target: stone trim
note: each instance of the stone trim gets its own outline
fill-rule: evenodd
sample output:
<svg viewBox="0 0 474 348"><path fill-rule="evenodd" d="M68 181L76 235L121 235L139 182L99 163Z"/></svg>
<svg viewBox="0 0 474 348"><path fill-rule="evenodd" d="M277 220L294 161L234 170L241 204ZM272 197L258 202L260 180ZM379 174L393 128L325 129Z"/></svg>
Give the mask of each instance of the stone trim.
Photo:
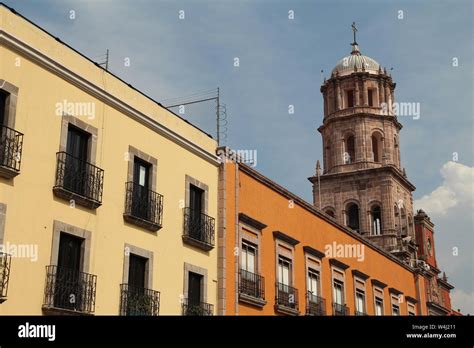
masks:
<svg viewBox="0 0 474 348"><path fill-rule="evenodd" d="M66 152L67 146L68 128L70 124L90 134L88 145L88 161L92 164L96 163L97 144L98 136L98 129L74 116L63 114L62 116L60 141L59 152Z"/></svg>
<svg viewBox="0 0 474 348"><path fill-rule="evenodd" d="M364 281L368 279L369 277L370 279L370 276L358 270L354 270L356 269L352 270L352 272L353 276L358 278Z"/></svg>
<svg viewBox="0 0 474 348"><path fill-rule="evenodd" d="M201 284L201 297L202 297L201 301L205 303L207 303L207 291L208 277L208 273L207 269L184 262L184 280L183 284L184 288L183 290L183 294L185 298L188 298L188 290L189 276L189 272L191 272L199 274L203 276Z"/></svg>
<svg viewBox="0 0 474 348"><path fill-rule="evenodd" d="M258 230L262 230L267 227L267 225L259 221L254 219L247 215L243 213L239 213L239 221L241 221L247 225L248 225Z"/></svg>
<svg viewBox="0 0 474 348"><path fill-rule="evenodd" d="M344 271L350 267L350 266L336 259L332 258L329 260L330 265L340 269Z"/></svg>
<svg viewBox="0 0 474 348"><path fill-rule="evenodd" d="M403 292L394 288L390 287L388 290L390 294L394 294L394 295L398 296L403 294Z"/></svg>
<svg viewBox="0 0 474 348"><path fill-rule="evenodd" d="M304 246L303 249L304 252L313 256L319 259L321 259L325 257L325 253L322 252L309 246Z"/></svg>
<svg viewBox="0 0 474 348"><path fill-rule="evenodd" d="M130 259L130 253L147 259L146 268L145 288L153 289L153 266L154 262L153 252L127 243L125 243L124 248L124 257L123 276L122 281L124 284L128 284L129 271Z"/></svg>
<svg viewBox="0 0 474 348"><path fill-rule="evenodd" d="M5 92L9 95L6 99L5 112L6 126L13 129L15 128L16 113L18 94L19 88L7 81L0 79L0 90Z"/></svg>
<svg viewBox="0 0 474 348"><path fill-rule="evenodd" d="M0 203L0 244L3 244L4 241L5 231L6 217L7 205L3 203Z"/></svg>
<svg viewBox="0 0 474 348"><path fill-rule="evenodd" d="M371 279L371 281L372 285L380 288L383 289L388 286L384 283L380 281L375 279Z"/></svg>
<svg viewBox="0 0 474 348"><path fill-rule="evenodd" d="M134 168L134 164L135 156L142 160L150 164L152 168L151 169L151 180L149 189L156 192L157 170L158 160L154 157L145 153L130 145L129 144L128 153L128 163L127 182L133 182Z"/></svg>
<svg viewBox="0 0 474 348"><path fill-rule="evenodd" d="M209 186L192 177L186 174L185 179L185 206L188 207L190 206L190 185L193 185L203 190L204 192L203 200L204 200L203 205L204 209L203 213L207 215L208 215L208 210L209 190Z"/></svg>
<svg viewBox="0 0 474 348"><path fill-rule="evenodd" d="M414 304L418 303L418 300L410 296L405 296L406 301L409 302L413 303Z"/></svg>
<svg viewBox="0 0 474 348"><path fill-rule="evenodd" d="M287 243L291 245L292 246L294 246L300 243L299 241L284 233L280 231L274 231L273 234L274 238L278 239Z"/></svg>
<svg viewBox="0 0 474 348"><path fill-rule="evenodd" d="M53 224L53 232L50 265L57 265L58 261L60 241L60 237L61 233L66 233L83 239L84 241L81 248L81 261L82 271L85 273L90 273L90 261L92 237L92 232L54 219Z"/></svg>

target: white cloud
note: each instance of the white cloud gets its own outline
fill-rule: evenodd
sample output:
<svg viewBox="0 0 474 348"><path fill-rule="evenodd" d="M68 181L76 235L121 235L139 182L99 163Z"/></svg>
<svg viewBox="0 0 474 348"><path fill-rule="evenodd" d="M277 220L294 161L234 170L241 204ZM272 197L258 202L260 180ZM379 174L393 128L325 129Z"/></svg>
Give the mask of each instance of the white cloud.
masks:
<svg viewBox="0 0 474 348"><path fill-rule="evenodd" d="M466 315L467 314L474 314L474 292L472 292L468 293L460 289L454 289L451 293L452 308L455 310L460 309L461 309L462 314Z"/></svg>
<svg viewBox="0 0 474 348"><path fill-rule="evenodd" d="M429 194L415 201L415 205L416 209L422 209L428 213L432 217L446 214L451 209L458 206L471 207L474 209L474 167L470 167L456 162L449 161L443 165L440 172L444 180L442 184Z"/></svg>

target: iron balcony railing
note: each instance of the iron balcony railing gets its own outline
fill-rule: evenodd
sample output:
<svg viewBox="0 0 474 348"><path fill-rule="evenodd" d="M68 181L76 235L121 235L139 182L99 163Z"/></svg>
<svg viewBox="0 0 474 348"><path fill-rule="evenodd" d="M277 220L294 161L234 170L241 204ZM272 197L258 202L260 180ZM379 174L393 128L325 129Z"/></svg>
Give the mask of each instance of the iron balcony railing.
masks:
<svg viewBox="0 0 474 348"><path fill-rule="evenodd" d="M149 289L132 286L128 284L120 284L121 294L120 314L124 316L156 316L159 314L160 300L160 292Z"/></svg>
<svg viewBox="0 0 474 348"><path fill-rule="evenodd" d="M94 275L65 268L62 268L54 265L46 266L47 274L43 308L51 309L61 309L70 310L86 314L93 314L95 310L95 302L97 277Z"/></svg>
<svg viewBox="0 0 474 348"><path fill-rule="evenodd" d="M163 197L162 195L136 183L132 182L126 182L126 190L125 211L124 215L129 221L143 225L148 228L156 231L162 227L163 211Z"/></svg>
<svg viewBox="0 0 474 348"><path fill-rule="evenodd" d="M6 300L8 289L8 285L10 272L11 256L8 254L1 252L0 253L0 303L4 302Z"/></svg>
<svg viewBox="0 0 474 348"><path fill-rule="evenodd" d="M282 306L298 310L299 303L298 302L298 290L288 285L276 282L276 303L278 306Z"/></svg>
<svg viewBox="0 0 474 348"><path fill-rule="evenodd" d="M348 315L348 307L345 305L337 303L333 303L333 315L336 316L344 316Z"/></svg>
<svg viewBox="0 0 474 348"><path fill-rule="evenodd" d="M325 310L326 303L324 298L314 295L312 292L308 291L307 294L307 315L318 316L324 316L326 313L326 308Z"/></svg>
<svg viewBox="0 0 474 348"><path fill-rule="evenodd" d="M202 247L207 250L209 250L213 248L215 244L215 219L199 211L194 210L188 207L184 209L184 231L183 238L187 241Z"/></svg>
<svg viewBox="0 0 474 348"><path fill-rule="evenodd" d="M264 281L264 277L257 274L252 273L245 270L241 269L239 275L239 293L254 297L255 298L265 300L265 293L264 289L265 285Z"/></svg>
<svg viewBox="0 0 474 348"><path fill-rule="evenodd" d="M98 205L100 205L102 201L104 170L65 152L57 152L57 160L56 179L54 188L64 190L80 196Z"/></svg>
<svg viewBox="0 0 474 348"><path fill-rule="evenodd" d="M21 158L23 142L23 134L9 127L0 125L0 166L5 167L14 171L19 172L21 164Z"/></svg>
<svg viewBox="0 0 474 348"><path fill-rule="evenodd" d="M183 300L182 307L182 311L183 315L190 316L212 316L213 314L213 307L215 307L211 304L202 302L192 301L190 299L184 298Z"/></svg>

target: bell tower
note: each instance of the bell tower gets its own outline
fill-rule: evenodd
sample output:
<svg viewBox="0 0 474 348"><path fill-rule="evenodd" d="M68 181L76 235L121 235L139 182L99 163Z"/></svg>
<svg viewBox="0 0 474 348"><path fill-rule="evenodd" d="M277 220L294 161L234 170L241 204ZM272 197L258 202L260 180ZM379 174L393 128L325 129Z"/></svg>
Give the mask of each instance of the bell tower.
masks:
<svg viewBox="0 0 474 348"><path fill-rule="evenodd" d="M324 104L322 125L317 129L322 134L324 171L317 170L316 175L309 178L313 185L313 197L314 205L336 220L376 243L381 247L408 261L415 251L413 208L412 192L416 189L408 180L401 164L399 141L399 132L403 128L393 111L395 84L385 68L373 59L362 54L356 40L357 29L354 22L352 26L354 38L350 54L339 61L332 71L329 79L325 78L321 88Z"/></svg>

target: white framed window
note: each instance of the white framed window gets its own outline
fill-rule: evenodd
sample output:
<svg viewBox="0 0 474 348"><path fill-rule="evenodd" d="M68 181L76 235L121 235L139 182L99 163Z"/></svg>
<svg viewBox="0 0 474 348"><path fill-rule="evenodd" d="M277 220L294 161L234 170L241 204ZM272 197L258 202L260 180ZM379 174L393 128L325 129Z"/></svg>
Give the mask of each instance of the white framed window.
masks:
<svg viewBox="0 0 474 348"><path fill-rule="evenodd" d="M291 273L291 260L288 259L282 256L279 256L278 271L278 282L284 285L291 286L291 278L292 280Z"/></svg>
<svg viewBox="0 0 474 348"><path fill-rule="evenodd" d="M356 295L355 293L356 299L356 311L360 313L366 313L365 308L365 293L364 291L360 289L356 289Z"/></svg>
<svg viewBox="0 0 474 348"><path fill-rule="evenodd" d="M384 315L383 304L383 298L377 297L376 295L375 300L375 315L378 316L382 316Z"/></svg>
<svg viewBox="0 0 474 348"><path fill-rule="evenodd" d="M344 284L342 281L335 279L333 281L333 297L334 303L341 305L344 305Z"/></svg>
<svg viewBox="0 0 474 348"><path fill-rule="evenodd" d="M257 246L244 240L242 241L241 262L241 269L248 272L256 274L257 272L257 255L258 249L257 251Z"/></svg>
<svg viewBox="0 0 474 348"><path fill-rule="evenodd" d="M319 296L320 290L320 276L319 271L310 268L308 269L307 280L307 288L308 292L315 296Z"/></svg>

